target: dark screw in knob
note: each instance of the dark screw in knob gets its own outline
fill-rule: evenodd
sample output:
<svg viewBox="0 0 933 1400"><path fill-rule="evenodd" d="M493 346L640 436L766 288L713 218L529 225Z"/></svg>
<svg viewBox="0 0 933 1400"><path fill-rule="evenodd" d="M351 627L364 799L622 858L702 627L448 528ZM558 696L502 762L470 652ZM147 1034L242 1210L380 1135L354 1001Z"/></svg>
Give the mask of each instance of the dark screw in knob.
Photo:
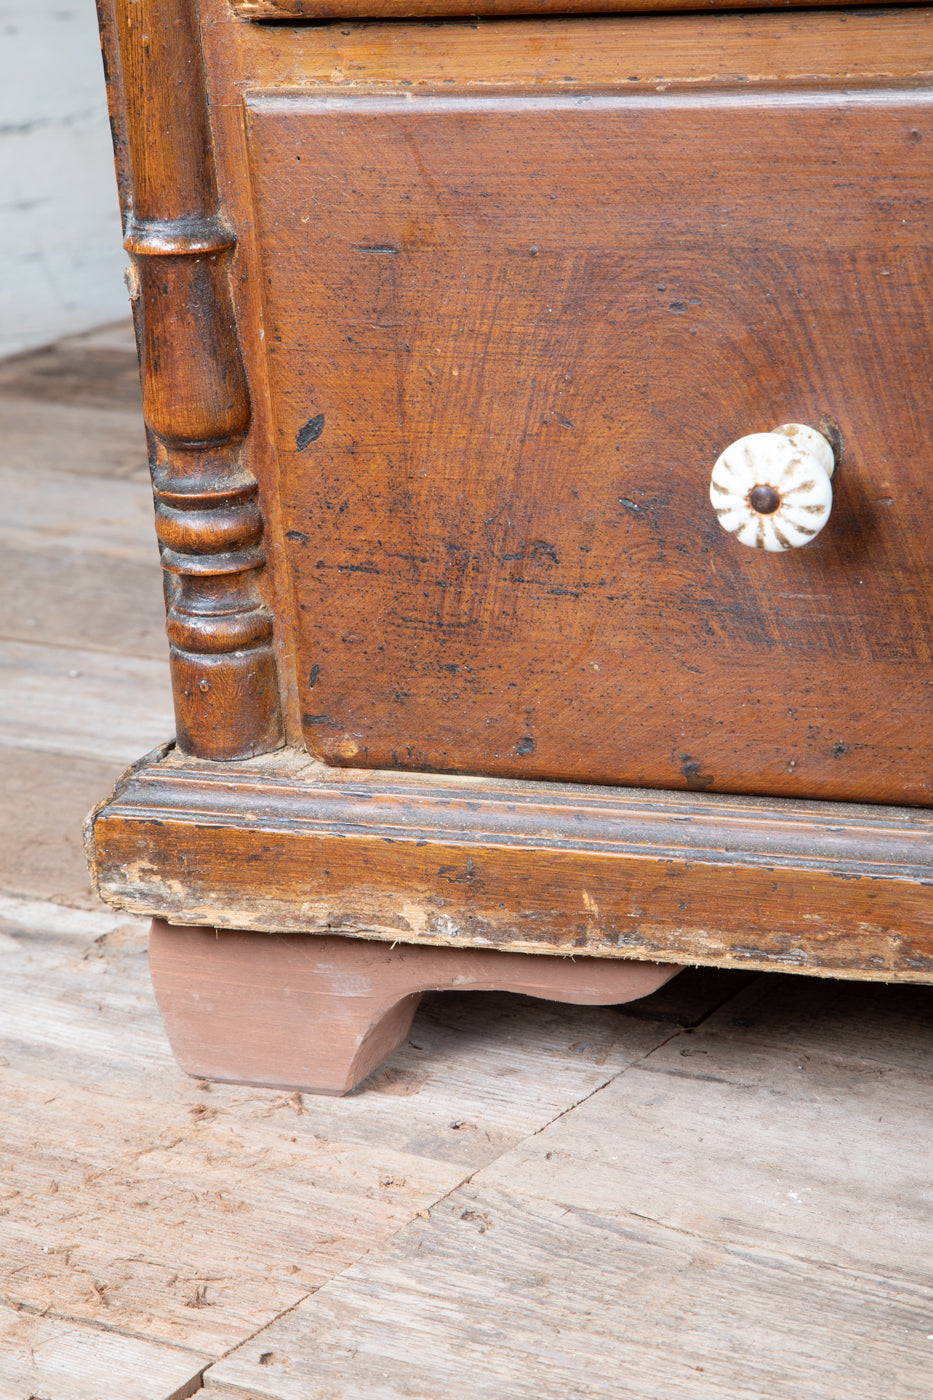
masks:
<svg viewBox="0 0 933 1400"><path fill-rule="evenodd" d="M781 498L778 492L772 487L768 485L757 485L749 492L748 499L749 503L756 512L763 515L769 515L777 511L781 504Z"/></svg>

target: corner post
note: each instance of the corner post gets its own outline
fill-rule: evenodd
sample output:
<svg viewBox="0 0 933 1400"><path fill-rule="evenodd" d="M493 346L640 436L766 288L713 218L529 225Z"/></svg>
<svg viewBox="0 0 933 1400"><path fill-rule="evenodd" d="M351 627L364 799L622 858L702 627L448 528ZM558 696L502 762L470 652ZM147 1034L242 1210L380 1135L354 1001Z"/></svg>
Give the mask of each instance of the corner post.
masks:
<svg viewBox="0 0 933 1400"><path fill-rule="evenodd" d="M125 246L131 256L145 419L149 430L157 531L166 578L167 620L178 745L187 754L214 760L241 758L277 748L282 739L270 616L259 595L256 576L265 563L257 483L242 461L242 446L252 416L226 267L236 239L220 212L195 0L117 0L115 11L130 170Z"/></svg>

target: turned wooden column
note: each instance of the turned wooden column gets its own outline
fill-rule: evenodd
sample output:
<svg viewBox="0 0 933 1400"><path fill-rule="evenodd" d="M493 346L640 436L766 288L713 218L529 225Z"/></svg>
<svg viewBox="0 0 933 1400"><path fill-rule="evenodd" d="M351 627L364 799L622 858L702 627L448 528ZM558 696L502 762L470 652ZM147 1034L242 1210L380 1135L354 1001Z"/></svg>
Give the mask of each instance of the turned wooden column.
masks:
<svg viewBox="0 0 933 1400"><path fill-rule="evenodd" d="M157 532L166 576L167 620L178 744L185 753L216 760L246 757L277 747L282 740L270 618L257 589L257 572L264 567L263 526L255 480L242 462L241 447L252 417L226 268L236 240L219 207L198 25L192 0L138 0L115 8L115 31L125 104L127 160L124 206L143 386L144 415L150 435Z"/></svg>

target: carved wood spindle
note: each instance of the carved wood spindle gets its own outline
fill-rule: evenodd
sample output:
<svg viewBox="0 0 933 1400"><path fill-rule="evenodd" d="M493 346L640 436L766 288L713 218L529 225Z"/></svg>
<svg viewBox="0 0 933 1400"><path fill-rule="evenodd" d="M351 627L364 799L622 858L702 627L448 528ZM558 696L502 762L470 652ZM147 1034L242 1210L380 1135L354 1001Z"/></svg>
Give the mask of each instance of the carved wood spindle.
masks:
<svg viewBox="0 0 933 1400"><path fill-rule="evenodd" d="M167 575L167 626L179 748L191 754L217 760L248 756L278 747L281 731L270 616L259 595L255 573L265 565L256 481L244 465L240 452L251 418L250 397L240 354L226 265L236 241L219 208L211 135L204 93L203 63L194 0L140 0L116 6L116 29L123 76L130 175L125 246L137 271L136 310L145 417L153 445L151 462L162 563Z"/></svg>

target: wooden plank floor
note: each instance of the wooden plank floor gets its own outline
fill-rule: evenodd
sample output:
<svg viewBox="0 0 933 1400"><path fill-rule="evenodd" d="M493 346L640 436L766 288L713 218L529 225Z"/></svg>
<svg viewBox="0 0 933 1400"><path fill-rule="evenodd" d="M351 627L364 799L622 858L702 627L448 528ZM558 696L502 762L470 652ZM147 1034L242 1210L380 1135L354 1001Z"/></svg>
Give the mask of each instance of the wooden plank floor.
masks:
<svg viewBox="0 0 933 1400"><path fill-rule="evenodd" d="M161 611L131 340L121 325L0 366L0 470L6 497L0 652L0 1400L511 1400L622 1397L656 1400L927 1400L933 1391L933 1224L930 1205L933 990L689 970L645 1002L621 1008L562 1007L498 994L426 997L407 1045L355 1095L339 1101L191 1082L173 1065L149 988L143 924L97 905L84 875L79 822L123 766L171 730Z"/></svg>

